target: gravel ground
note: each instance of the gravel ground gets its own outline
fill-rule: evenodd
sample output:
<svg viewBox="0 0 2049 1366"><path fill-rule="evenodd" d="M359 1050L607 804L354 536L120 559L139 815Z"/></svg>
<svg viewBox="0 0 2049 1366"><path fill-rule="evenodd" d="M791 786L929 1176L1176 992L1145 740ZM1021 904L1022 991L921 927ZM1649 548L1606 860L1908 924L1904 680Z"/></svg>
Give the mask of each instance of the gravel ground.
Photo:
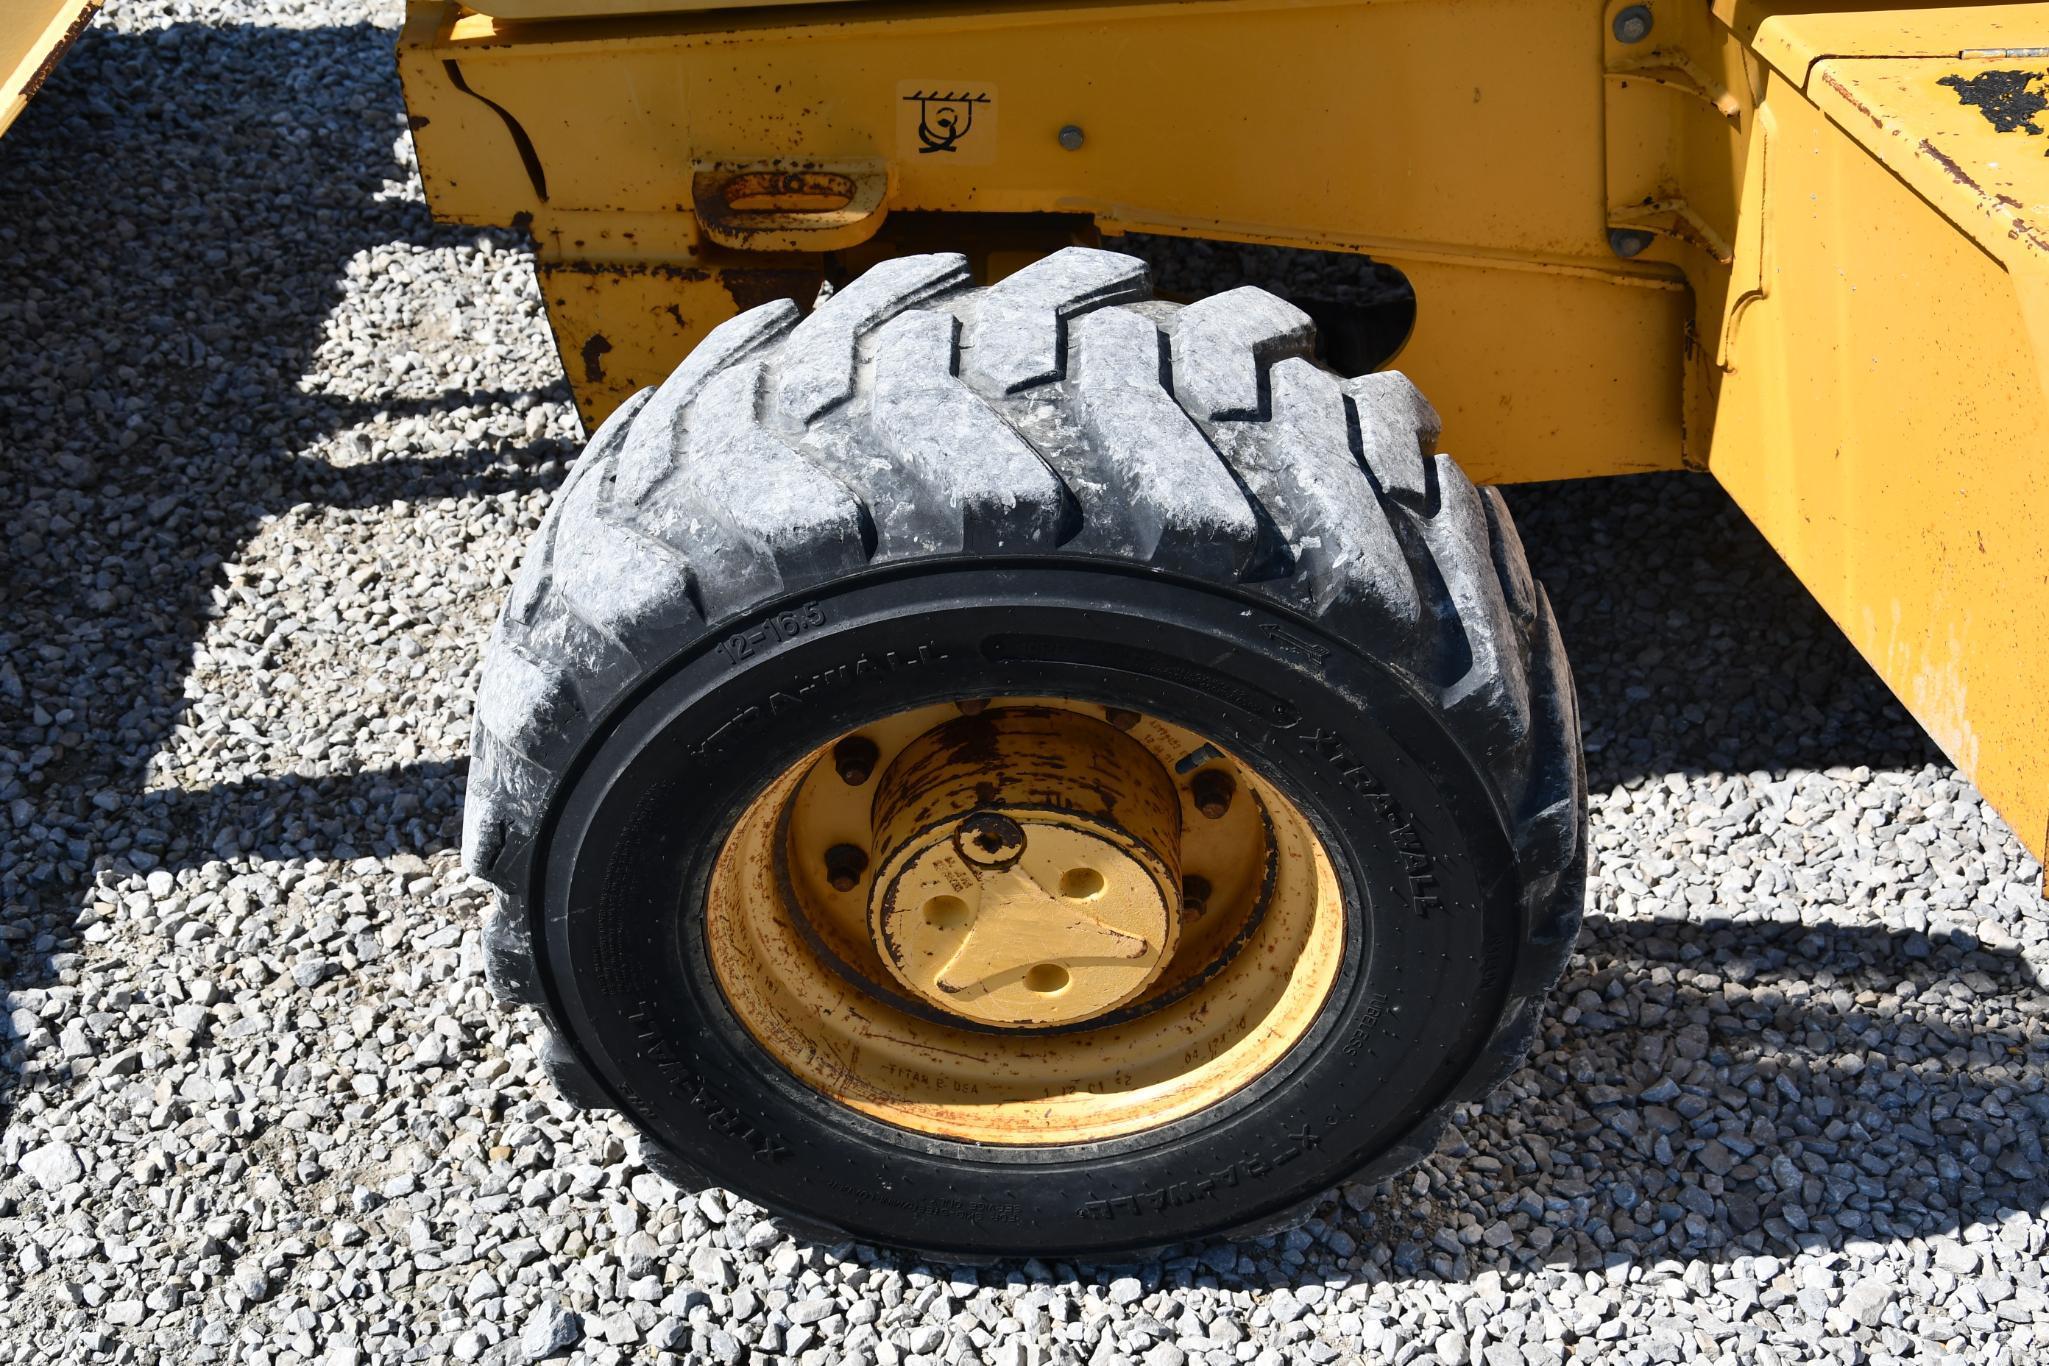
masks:
<svg viewBox="0 0 2049 1366"><path fill-rule="evenodd" d="M2049 1351L2044 995L2049 928L2035 864L1917 730L1712 485L1679 476L1516 491L1512 499L1573 648L1588 729L1597 867L1586 929L1536 1057L1420 1170L1384 1189L1346 1188L1295 1234L1124 1267L1026 1263L962 1271L793 1241L736 1198L680 1193L646 1171L626 1127L564 1107L539 1076L525 1026L488 1000L476 931L484 894L458 871L454 847L475 652L578 435L519 242L430 225L412 172L389 51L396 5L114 3L0 148L0 512L0 976L0 1361L629 1360L1066 1363L1392 1363L2041 1361Z"/></svg>

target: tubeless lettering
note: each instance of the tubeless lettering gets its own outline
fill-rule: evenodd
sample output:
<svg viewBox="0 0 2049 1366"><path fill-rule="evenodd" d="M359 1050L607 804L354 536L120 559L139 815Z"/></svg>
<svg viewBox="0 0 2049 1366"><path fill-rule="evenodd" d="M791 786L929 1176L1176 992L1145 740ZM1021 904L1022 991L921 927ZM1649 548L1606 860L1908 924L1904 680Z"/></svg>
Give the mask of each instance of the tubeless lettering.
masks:
<svg viewBox="0 0 2049 1366"><path fill-rule="evenodd" d="M842 1182L827 1180L823 1184L843 1194L918 1215L947 1219L962 1219L979 1224L1017 1224L1023 1221L1022 1205L1006 1202L985 1202L934 1196L910 1196L872 1187L856 1187Z"/></svg>
<svg viewBox="0 0 2049 1366"><path fill-rule="evenodd" d="M1160 679L1190 687L1219 702L1242 709L1261 718L1267 727L1278 730L1292 728L1301 721L1294 706L1252 686L1245 686L1224 675L1154 651L1103 641L1086 641L1037 635L1004 634L985 638L981 651L988 660L1005 663L1035 661L1096 665L1124 672L1142 672Z"/></svg>
<svg viewBox="0 0 2049 1366"><path fill-rule="evenodd" d="M628 876L616 865L607 876L593 923L599 927L594 971L607 994L626 999L638 994L638 975L645 969L646 956L638 951L636 939L626 932L633 919L630 908L636 904ZM663 781L641 796L623 826L619 837L624 848L643 848L650 842L650 835L675 808L677 796L673 783Z"/></svg>
<svg viewBox="0 0 2049 1366"><path fill-rule="evenodd" d="M1507 946L1497 942L1483 956L1481 966L1480 987L1482 991L1490 991L1503 981L1507 974L1509 959Z"/></svg>
<svg viewBox="0 0 2049 1366"><path fill-rule="evenodd" d="M1389 997L1385 993L1375 992L1368 999L1360 1011L1359 1022L1347 1038L1342 1051L1347 1058L1355 1057L1371 1040L1389 1004Z"/></svg>

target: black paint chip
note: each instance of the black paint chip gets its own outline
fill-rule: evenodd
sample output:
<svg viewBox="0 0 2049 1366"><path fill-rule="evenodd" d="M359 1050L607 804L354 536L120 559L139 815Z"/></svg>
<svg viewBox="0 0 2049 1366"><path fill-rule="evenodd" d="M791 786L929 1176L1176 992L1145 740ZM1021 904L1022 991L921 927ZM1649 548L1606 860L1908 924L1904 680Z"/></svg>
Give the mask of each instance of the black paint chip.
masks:
<svg viewBox="0 0 2049 1366"><path fill-rule="evenodd" d="M1998 132L2024 131L2031 135L2041 135L2045 130L2035 122L2035 116L2049 107L2049 96L2028 87L2043 78L2044 73L2015 70L1986 71L1971 78L1953 75L1940 78L1938 84L1954 89L1963 104L1977 108Z"/></svg>

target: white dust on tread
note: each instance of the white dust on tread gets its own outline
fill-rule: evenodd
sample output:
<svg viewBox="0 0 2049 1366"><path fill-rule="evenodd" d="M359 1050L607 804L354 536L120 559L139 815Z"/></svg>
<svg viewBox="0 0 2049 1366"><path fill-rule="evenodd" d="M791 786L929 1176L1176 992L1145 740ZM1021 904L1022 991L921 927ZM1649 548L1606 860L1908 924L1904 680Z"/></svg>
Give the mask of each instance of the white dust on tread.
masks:
<svg viewBox="0 0 2049 1366"><path fill-rule="evenodd" d="M1317 611L1338 613L1335 624L1383 642L1399 642L1422 627L1422 606L1411 567L1387 519L1397 510L1383 509L1353 450L1351 417L1339 380L1305 359L1289 358L1272 367L1268 377L1272 415L1265 421L1212 420L1203 429L1271 515L1297 556L1297 576L1305 583ZM1252 370L1246 350L1239 350L1239 367ZM1229 388L1242 395L1247 385L1239 379ZM1176 364L1177 388L1183 374Z"/></svg>
<svg viewBox="0 0 2049 1366"><path fill-rule="evenodd" d="M1160 335L1153 323L1130 311L1114 308L1087 315L1074 326L1074 390L1081 421L1090 435L1091 456L1127 493L1092 506L1091 511L1122 521L1146 559L1207 551L1242 562L1258 532L1252 511L1220 458L1162 385Z"/></svg>
<svg viewBox="0 0 2049 1366"><path fill-rule="evenodd" d="M1061 377L1069 332L1075 318L1108 304L1143 297L1148 284L1145 263L1125 254L1073 247L1038 260L991 286L979 298L970 327L971 351L964 368L970 379L992 387L998 393L1009 393Z"/></svg>
<svg viewBox="0 0 2049 1366"><path fill-rule="evenodd" d="M1362 458L1384 495L1421 505L1427 496L1428 478L1425 467L1442 427L1436 413L1412 382L1397 372L1379 372L1345 381L1344 390L1352 403L1361 437ZM1415 433L1424 433L1419 449Z"/></svg>
<svg viewBox="0 0 2049 1366"><path fill-rule="evenodd" d="M826 537L858 540L860 510L848 491L763 424L758 415L766 378L761 362L749 361L722 371L710 380L688 426L678 475L690 488L694 501L745 540L773 551L808 545Z"/></svg>
<svg viewBox="0 0 2049 1366"><path fill-rule="evenodd" d="M877 557L966 548L971 526L991 528L979 550L1051 549L1056 544L1064 489L1043 460L1003 419L953 372L960 323L948 313L918 312L899 317L876 333L870 410L879 463L896 476L897 487L867 500L878 528Z"/></svg>
<svg viewBox="0 0 2049 1366"><path fill-rule="evenodd" d="M628 505L637 503L669 472L684 444L684 426L689 408L713 376L736 361L773 342L796 326L800 312L793 300L765 302L715 326L655 391L621 455L614 497Z"/></svg>
<svg viewBox="0 0 2049 1366"><path fill-rule="evenodd" d="M1313 349L1314 328L1306 313L1264 290L1248 286L1195 301L1180 311L1168 325L1175 395L1193 416L1210 421L1261 416L1267 367L1286 357L1308 357Z"/></svg>
<svg viewBox="0 0 2049 1366"><path fill-rule="evenodd" d="M776 417L796 429L854 394L860 338L899 313L923 301L970 283L966 259L958 254L933 254L884 260L825 300L793 330L781 353L774 398Z"/></svg>

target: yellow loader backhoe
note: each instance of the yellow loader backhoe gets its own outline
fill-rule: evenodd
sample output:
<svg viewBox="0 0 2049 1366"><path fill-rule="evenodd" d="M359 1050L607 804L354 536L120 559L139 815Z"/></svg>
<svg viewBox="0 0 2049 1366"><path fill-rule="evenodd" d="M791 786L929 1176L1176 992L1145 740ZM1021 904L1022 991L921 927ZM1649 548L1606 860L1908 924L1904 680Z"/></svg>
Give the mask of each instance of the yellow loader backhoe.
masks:
<svg viewBox="0 0 2049 1366"><path fill-rule="evenodd" d="M1571 673L1497 483L1692 468L1718 478L1901 699L2039 857L2048 852L2049 478L2049 3L1898 5L1722 0L1041 0L687 4L686 0L413 0L397 52L422 173L437 218L530 231L551 324L590 437L528 553L484 656L464 834L466 865L497 888L484 939L493 987L541 1016L540 1058L569 1100L624 1113L673 1181L732 1187L818 1239L860 1238L950 1258L1127 1255L1196 1237L1282 1228L1339 1180L1385 1178L1427 1155L1455 1106L1484 1096L1521 1061L1577 933L1586 873L1586 788ZM1369 313L1247 289L1163 299L1130 234L1348 253L1392 290ZM3 130L93 6L10 0L0 10Z"/></svg>
<svg viewBox="0 0 2049 1366"><path fill-rule="evenodd" d="M544 1016L543 1060L567 1096L628 1114L674 1180L735 1187L801 1228L955 1256L1108 1255L1284 1224L1339 1178L1388 1176L1428 1153L1452 1106L1479 1098L1517 1065L1576 933L1585 878L1585 786L1570 673L1496 483L1688 468L1717 477L1908 707L2039 856L2049 841L2049 538L2049 4L1878 5L1809 0L1142 0L748 5L652 0L415 0L398 51L422 174L438 218L528 229L562 362L593 436L529 553L484 660L465 837L468 865L499 889L486 937L495 985ZM1127 233L1354 253L1407 283L1402 313L1320 344L1314 311L1257 289L1160 300Z"/></svg>

